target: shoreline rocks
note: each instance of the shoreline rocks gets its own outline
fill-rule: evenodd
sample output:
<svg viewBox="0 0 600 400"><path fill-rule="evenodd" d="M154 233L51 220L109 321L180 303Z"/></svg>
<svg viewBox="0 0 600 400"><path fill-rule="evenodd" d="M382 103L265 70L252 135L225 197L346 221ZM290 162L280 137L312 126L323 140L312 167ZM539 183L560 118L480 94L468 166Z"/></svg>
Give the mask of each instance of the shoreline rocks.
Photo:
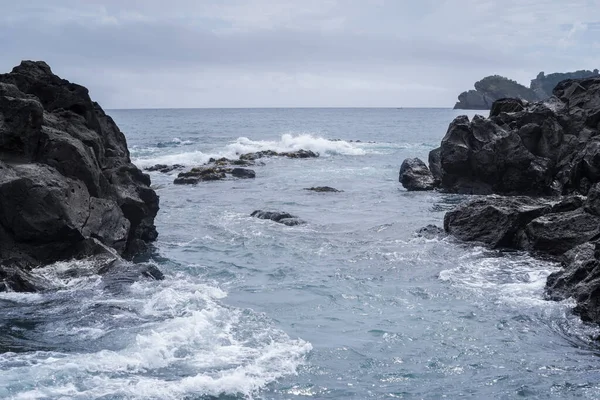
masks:
<svg viewBox="0 0 600 400"><path fill-rule="evenodd" d="M5 290L29 290L26 284L16 284L8 276L26 275L30 269L57 261L84 257L105 252L118 256L131 257L143 251L157 236L154 219L159 209L159 198L150 187L150 178L131 163L125 137L114 122L90 97L86 88L55 76L45 62L24 61L9 73L0 75L0 277Z"/></svg>
<svg viewBox="0 0 600 400"><path fill-rule="evenodd" d="M534 256L561 260L562 269L548 277L545 293L549 299L558 300L572 297L578 302L574 310L585 321L600 323L600 175L600 78L561 81L554 89L552 98L538 102L528 102L518 99L500 99L492 105L489 118L477 116L470 120L465 116L459 116L450 125L440 147L429 154L429 168L441 191L453 193L487 195L464 202L444 216L444 230L462 241L475 241L493 248L506 248L529 251ZM418 163L422 172L424 163Z"/></svg>

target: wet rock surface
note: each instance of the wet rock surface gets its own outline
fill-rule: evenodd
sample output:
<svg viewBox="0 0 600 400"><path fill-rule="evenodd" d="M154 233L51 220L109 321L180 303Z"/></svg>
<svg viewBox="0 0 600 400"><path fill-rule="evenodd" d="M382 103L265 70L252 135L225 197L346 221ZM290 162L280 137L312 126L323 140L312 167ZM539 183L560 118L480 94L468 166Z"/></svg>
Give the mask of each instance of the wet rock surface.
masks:
<svg viewBox="0 0 600 400"><path fill-rule="evenodd" d="M159 208L159 198L150 187L150 178L132 164L124 135L99 105L91 100L85 87L64 80L53 74L49 66L43 62L24 61L9 73L0 75L0 280L5 288L12 290L32 290L19 280L29 269L56 261L87 256L101 250L102 245L114 249L118 255L129 257L145 250L148 243L157 238L154 220ZM20 260L18 265L6 260Z"/></svg>
<svg viewBox="0 0 600 400"><path fill-rule="evenodd" d="M261 219L266 219L289 226L293 226L303 224L306 222L295 216L285 212L257 210L252 212L251 216Z"/></svg>
<svg viewBox="0 0 600 400"><path fill-rule="evenodd" d="M400 183L409 191L422 191L431 190L436 187L436 181L431 171L423 161L417 158L405 159L400 168L399 177Z"/></svg>
<svg viewBox="0 0 600 400"><path fill-rule="evenodd" d="M196 184L200 182L224 180L229 176L241 179L253 179L256 175L254 171L249 169L241 168L208 167L196 167L187 172L179 173L177 178L174 180L174 184Z"/></svg>
<svg viewBox="0 0 600 400"><path fill-rule="evenodd" d="M332 187L326 186L318 186L316 187L304 188L304 190L317 192L324 193L330 192L331 193L335 193L344 192L341 190L339 190Z"/></svg>
<svg viewBox="0 0 600 400"><path fill-rule="evenodd" d="M508 248L531 251L535 255L543 257L561 257L562 270L551 275L547 282L547 296L552 299L574 298L577 302L575 310L584 320L600 323L600 252L597 248L600 237L600 78L581 79L560 82L554 90L554 97L542 102L532 103L516 99L501 99L492 105L489 119L477 115L471 120L464 116L458 117L451 123L440 147L430 153L429 163L435 179L439 179L441 190L454 193L492 195L467 201L446 214L444 224L445 231L462 240L479 242L494 248Z"/></svg>

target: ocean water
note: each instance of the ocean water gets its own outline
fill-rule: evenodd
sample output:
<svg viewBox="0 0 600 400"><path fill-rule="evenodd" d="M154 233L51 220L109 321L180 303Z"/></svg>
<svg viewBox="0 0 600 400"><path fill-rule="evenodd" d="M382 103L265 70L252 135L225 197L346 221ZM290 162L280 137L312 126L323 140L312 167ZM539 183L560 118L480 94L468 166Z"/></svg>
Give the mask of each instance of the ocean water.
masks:
<svg viewBox="0 0 600 400"><path fill-rule="evenodd" d="M157 264L167 277L164 281L114 285L91 273L73 277L70 269L87 270L85 262L53 264L35 272L56 290L35 294L0 293L0 398L29 399L494 399L600 398L599 329L582 323L570 313L574 302L550 302L543 299L544 280L559 265L534 259L523 253L494 251L448 238L423 238L414 232L429 223L441 226L444 213L465 198L461 195L406 192L398 182L398 169L404 157L425 157L438 145L452 119L463 112L447 109L207 109L201 110L119 110L109 111L126 135L134 162L141 168L159 163L196 166L212 158L262 150L287 151L305 149L321 153L318 159L263 158L264 165L255 167L256 179L199 183L195 186L174 186L174 174L151 173L153 184L161 198L161 210L156 221L160 236L146 261ZM288 211L308 223L291 227L249 217L256 208ZM313 193L303 188L328 185L344 191L340 193Z"/></svg>

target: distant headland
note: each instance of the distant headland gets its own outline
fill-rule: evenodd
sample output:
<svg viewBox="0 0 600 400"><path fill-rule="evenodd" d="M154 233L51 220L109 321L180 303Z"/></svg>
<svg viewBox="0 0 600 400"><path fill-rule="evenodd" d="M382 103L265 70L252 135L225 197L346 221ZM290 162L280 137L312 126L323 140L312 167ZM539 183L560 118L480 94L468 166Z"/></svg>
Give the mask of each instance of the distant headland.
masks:
<svg viewBox="0 0 600 400"><path fill-rule="evenodd" d="M588 70L579 70L574 72L558 73L554 73L547 75L543 72L539 73L536 78L532 80L529 88L515 81L505 77L497 75L487 76L474 84L475 90L471 90L463 92L457 97L459 101L455 104L454 109L467 109L486 110L490 109L493 102L502 98L517 98L528 101L535 101L547 99L552 96L552 91L557 84L562 81L568 79L579 79L600 76L598 68L592 71Z"/></svg>

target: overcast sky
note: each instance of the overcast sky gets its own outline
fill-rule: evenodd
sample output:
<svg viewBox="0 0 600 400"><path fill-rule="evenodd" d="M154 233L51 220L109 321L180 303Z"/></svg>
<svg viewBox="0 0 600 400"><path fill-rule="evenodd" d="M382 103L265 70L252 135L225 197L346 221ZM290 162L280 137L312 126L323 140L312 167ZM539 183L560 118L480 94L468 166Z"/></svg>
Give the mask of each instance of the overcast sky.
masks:
<svg viewBox="0 0 600 400"><path fill-rule="evenodd" d="M371 107L452 107L460 91L472 88L474 81L491 74L502 74L527 85L541 71L550 72L600 68L600 0L214 0L0 0L0 71L8 71L22 59L46 60L57 75L88 87L93 98L107 108L360 106Z"/></svg>

